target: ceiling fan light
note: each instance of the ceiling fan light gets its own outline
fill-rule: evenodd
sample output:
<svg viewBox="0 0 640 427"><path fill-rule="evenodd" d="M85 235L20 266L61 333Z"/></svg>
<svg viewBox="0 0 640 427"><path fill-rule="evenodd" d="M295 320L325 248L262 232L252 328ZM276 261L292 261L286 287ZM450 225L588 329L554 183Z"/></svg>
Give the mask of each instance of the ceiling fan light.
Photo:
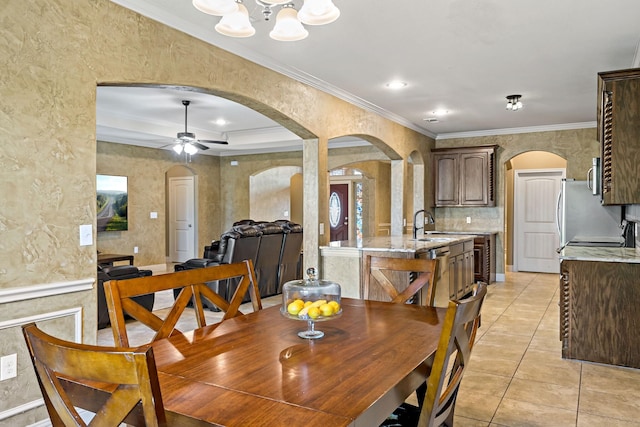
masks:
<svg viewBox="0 0 640 427"><path fill-rule="evenodd" d="M193 0L192 3L195 8L204 13L216 16L221 16L238 11L238 4L233 0Z"/></svg>
<svg viewBox="0 0 640 427"><path fill-rule="evenodd" d="M193 145L189 143L187 144L185 144L184 149L185 153L189 154L190 155L196 154L198 151L198 149Z"/></svg>
<svg viewBox="0 0 640 427"><path fill-rule="evenodd" d="M255 35L255 29L251 24L248 12L246 8L243 4L238 4L238 11L223 16L219 22L215 27L215 30L221 34L232 37L249 37Z"/></svg>
<svg viewBox="0 0 640 427"><path fill-rule="evenodd" d="M173 150L178 154L181 154L183 150L183 145L181 144L177 144L173 146Z"/></svg>
<svg viewBox="0 0 640 427"><path fill-rule="evenodd" d="M298 18L298 12L292 7L283 7L279 12L276 18L276 23L273 29L269 34L272 39L280 41L296 41L304 39L308 36L308 32L301 23Z"/></svg>
<svg viewBox="0 0 640 427"><path fill-rule="evenodd" d="M299 12L298 16L301 22L308 25L324 25L335 21L340 15L340 10L333 4L332 0L305 0L303 5Z"/></svg>

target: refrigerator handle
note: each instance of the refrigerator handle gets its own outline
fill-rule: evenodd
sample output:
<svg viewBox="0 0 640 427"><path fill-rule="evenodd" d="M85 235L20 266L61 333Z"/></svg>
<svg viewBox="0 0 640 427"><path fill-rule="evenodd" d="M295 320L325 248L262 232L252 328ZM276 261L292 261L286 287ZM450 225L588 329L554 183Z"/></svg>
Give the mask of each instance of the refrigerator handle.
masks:
<svg viewBox="0 0 640 427"><path fill-rule="evenodd" d="M561 190L558 194L556 204L556 226L558 235L561 240L562 238L561 231L560 218L561 200L562 196L562 192Z"/></svg>
<svg viewBox="0 0 640 427"><path fill-rule="evenodd" d="M594 172L593 167L591 168L589 168L587 172L587 185L589 189L593 191L593 181L592 177Z"/></svg>

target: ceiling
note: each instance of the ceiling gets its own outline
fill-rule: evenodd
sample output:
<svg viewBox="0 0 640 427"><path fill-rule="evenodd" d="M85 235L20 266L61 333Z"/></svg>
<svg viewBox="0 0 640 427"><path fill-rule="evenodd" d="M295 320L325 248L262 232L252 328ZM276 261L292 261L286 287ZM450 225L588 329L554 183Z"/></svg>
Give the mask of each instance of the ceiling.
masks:
<svg viewBox="0 0 640 427"><path fill-rule="evenodd" d="M219 35L213 28L220 18L201 13L193 7L190 0L111 0L116 3L217 46L339 97L434 138L445 138L559 129L594 127L596 119L596 74L601 71L640 67L640 2L636 0L508 0L410 0L380 1L333 0L342 15L333 24L309 28L309 38L295 42L277 42L267 36L274 22L265 22L255 0L243 0L254 20L255 36L244 40ZM154 147L170 145L178 132L184 131L184 108L180 100L189 98L189 130L201 139L225 139L230 145L212 145L206 153L220 155L302 149L299 138L269 119L238 104L209 95L173 89L103 87L98 90L97 117L98 139ZM506 95L521 94L524 108L518 112L506 111ZM390 90L384 85L395 78L407 82L402 90ZM218 118L225 118L229 124L222 126L212 123ZM345 139L336 142L349 145L357 142ZM436 110L447 110L447 114L436 117ZM437 122L425 121L435 116Z"/></svg>

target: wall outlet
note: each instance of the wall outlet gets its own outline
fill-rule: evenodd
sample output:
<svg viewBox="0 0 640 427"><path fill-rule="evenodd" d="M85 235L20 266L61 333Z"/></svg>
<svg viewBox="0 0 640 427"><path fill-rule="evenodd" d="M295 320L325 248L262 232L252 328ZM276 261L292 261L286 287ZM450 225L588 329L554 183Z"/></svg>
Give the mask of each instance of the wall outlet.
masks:
<svg viewBox="0 0 640 427"><path fill-rule="evenodd" d="M12 354L10 355L4 356L0 358L0 381L6 380L11 378L15 378L17 375L17 354Z"/></svg>
<svg viewBox="0 0 640 427"><path fill-rule="evenodd" d="M466 217L466 223L469 224L471 223L471 217L467 216L469 217Z"/></svg>
<svg viewBox="0 0 640 427"><path fill-rule="evenodd" d="M136 245L133 249L134 254L137 254L139 251L139 249Z"/></svg>

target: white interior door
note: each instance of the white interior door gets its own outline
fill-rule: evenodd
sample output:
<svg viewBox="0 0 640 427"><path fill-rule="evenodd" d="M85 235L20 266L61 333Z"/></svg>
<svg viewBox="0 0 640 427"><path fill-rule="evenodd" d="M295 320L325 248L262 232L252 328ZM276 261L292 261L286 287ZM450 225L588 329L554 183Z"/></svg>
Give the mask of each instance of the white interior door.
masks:
<svg viewBox="0 0 640 427"><path fill-rule="evenodd" d="M169 179L169 254L171 262L183 262L196 257L195 244L195 216L194 177L177 177Z"/></svg>
<svg viewBox="0 0 640 427"><path fill-rule="evenodd" d="M551 273L559 273L559 258L556 250L559 246L559 238L556 226L556 200L561 188L561 181L565 174L565 169L549 169L545 170L516 170L514 176L514 270Z"/></svg>

